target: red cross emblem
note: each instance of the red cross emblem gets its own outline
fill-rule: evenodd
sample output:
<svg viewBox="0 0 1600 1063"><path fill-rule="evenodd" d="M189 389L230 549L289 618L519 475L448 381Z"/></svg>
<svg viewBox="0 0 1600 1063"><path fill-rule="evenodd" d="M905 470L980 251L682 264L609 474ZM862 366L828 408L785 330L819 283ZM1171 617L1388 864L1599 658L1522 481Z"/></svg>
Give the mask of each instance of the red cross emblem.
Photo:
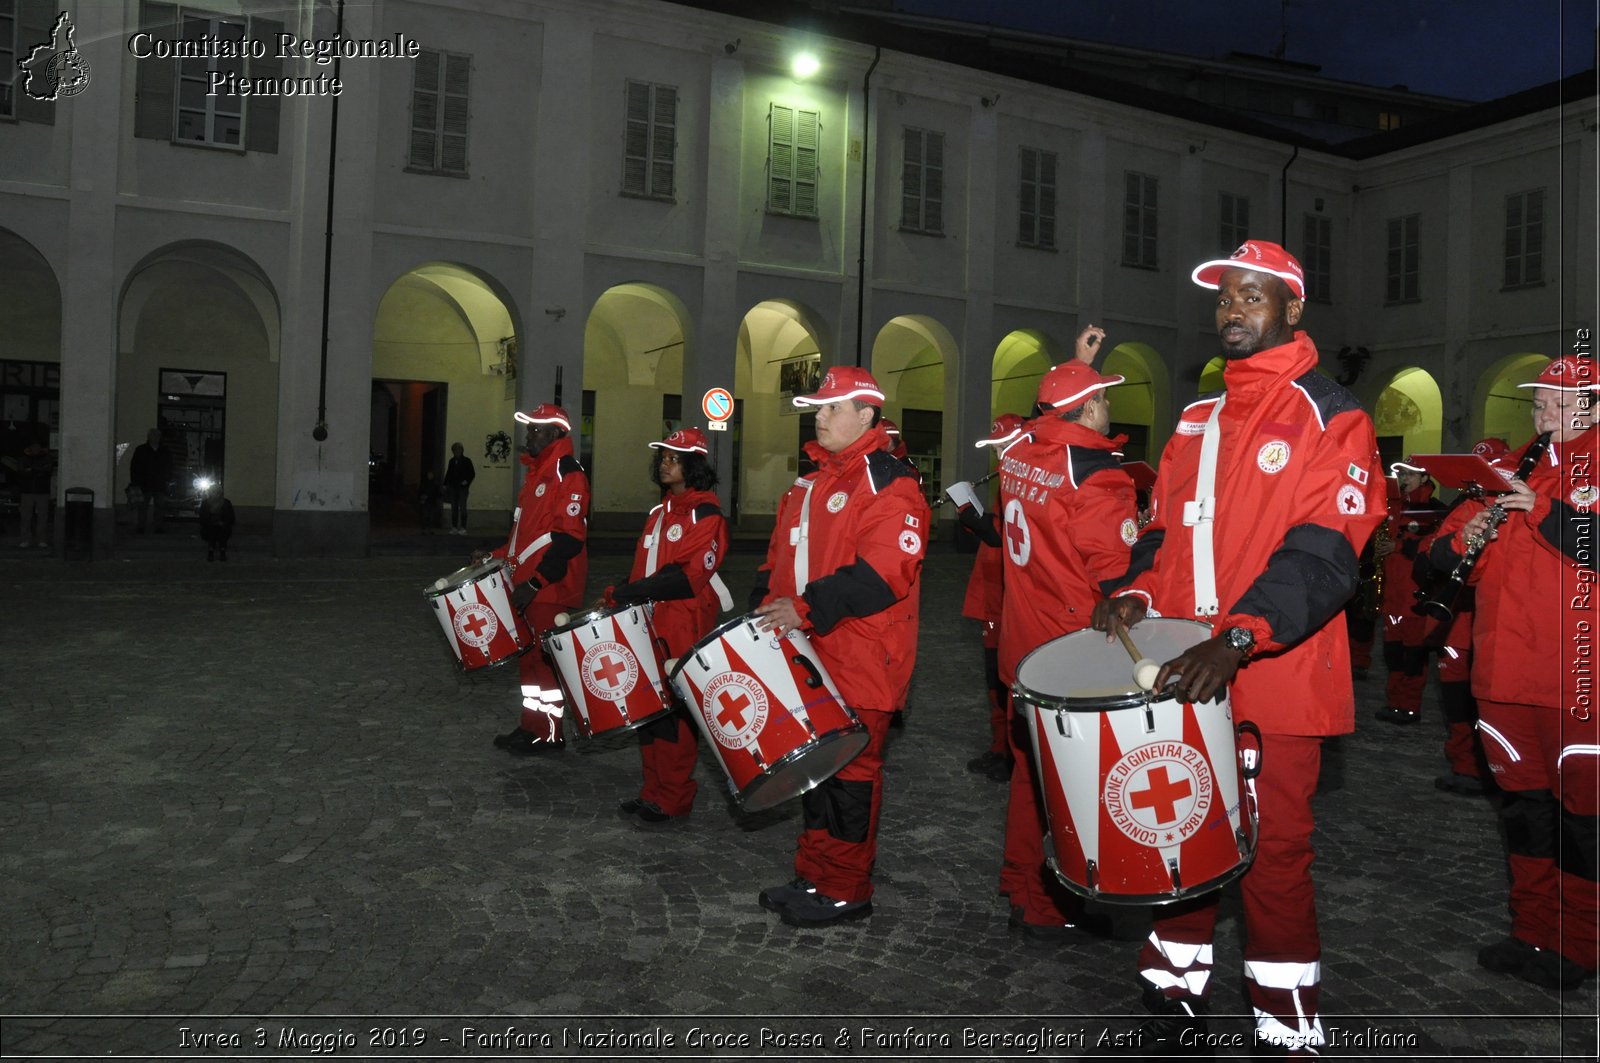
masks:
<svg viewBox="0 0 1600 1063"><path fill-rule="evenodd" d="M1166 765L1157 765L1149 770L1146 776L1149 785L1146 789L1129 792L1129 801L1132 807L1154 809L1158 823L1166 824L1177 819L1177 802L1193 795L1193 785L1189 779L1169 780Z"/></svg>
<svg viewBox="0 0 1600 1063"><path fill-rule="evenodd" d="M718 723L734 730L742 730L745 725L744 711L750 706L751 700L748 696L742 694L737 698L732 697L725 691L718 695L718 702L721 706L721 710L718 714L717 719Z"/></svg>
<svg viewBox="0 0 1600 1063"><path fill-rule="evenodd" d="M474 613L470 618L464 622L462 626L473 638L477 638L481 636L483 631L488 625L488 621L482 614Z"/></svg>
<svg viewBox="0 0 1600 1063"><path fill-rule="evenodd" d="M1014 564L1024 567L1028 562L1031 551L1031 538L1022 504L1019 499L1012 499L1006 504L1005 521L1005 541L1008 555Z"/></svg>
<svg viewBox="0 0 1600 1063"><path fill-rule="evenodd" d="M618 683L619 679L626 671L625 665L615 658L608 655L601 658L600 665L595 671L596 677L606 682L608 686L615 687Z"/></svg>

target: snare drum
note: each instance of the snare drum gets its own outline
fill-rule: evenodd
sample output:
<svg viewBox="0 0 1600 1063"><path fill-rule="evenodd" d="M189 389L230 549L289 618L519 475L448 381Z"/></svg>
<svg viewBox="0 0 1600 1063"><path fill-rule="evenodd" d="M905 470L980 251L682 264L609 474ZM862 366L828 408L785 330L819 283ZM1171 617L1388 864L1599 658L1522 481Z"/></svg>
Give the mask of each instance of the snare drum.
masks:
<svg viewBox="0 0 1600 1063"><path fill-rule="evenodd" d="M1240 729L1256 735L1256 750L1239 751L1227 691L1199 705L1159 692L1143 692L1132 681L1132 663L1122 646L1097 630L1082 630L1045 643L1026 656L1018 666L1013 691L1030 733L1050 830L1048 862L1069 890L1086 898L1115 903L1164 904L1222 887L1246 870L1255 852L1258 822L1252 780L1258 772L1259 733L1247 722ZM1212 635L1209 625L1185 619L1147 618L1130 630L1141 653L1157 661L1169 661Z"/></svg>
<svg viewBox="0 0 1600 1063"><path fill-rule="evenodd" d="M462 568L424 588L424 592L462 669L468 672L510 661L533 645L532 633L520 612L513 607L511 599L511 565L503 559L492 558L484 562Z"/></svg>
<svg viewBox="0 0 1600 1063"><path fill-rule="evenodd" d="M730 789L744 811L757 812L809 791L848 764L870 741L865 727L846 705L806 636L795 630L781 637L757 627L753 615L734 619L714 629L682 657L670 678L674 689L694 711L693 716L729 779Z"/></svg>
<svg viewBox="0 0 1600 1063"><path fill-rule="evenodd" d="M570 618L567 624L546 631L540 639L571 704L576 708L576 723L584 738L618 730L631 730L668 714L672 704L663 676L664 651L651 622L651 606L647 603L597 610Z"/></svg>

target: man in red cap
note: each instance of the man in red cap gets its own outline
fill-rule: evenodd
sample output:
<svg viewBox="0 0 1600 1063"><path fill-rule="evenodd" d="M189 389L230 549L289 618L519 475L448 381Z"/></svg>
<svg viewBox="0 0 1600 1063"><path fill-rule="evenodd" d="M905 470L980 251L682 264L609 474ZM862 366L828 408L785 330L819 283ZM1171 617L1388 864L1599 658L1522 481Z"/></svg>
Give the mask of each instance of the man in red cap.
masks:
<svg viewBox="0 0 1600 1063"><path fill-rule="evenodd" d="M651 622L670 659L680 658L715 626L719 609L733 606L717 573L726 556L730 535L715 490L717 477L704 431L693 427L679 429L648 445L656 450L650 478L662 490L661 503L648 513L627 583L605 589L607 604L655 603ZM698 787L692 776L697 754L697 728L679 706L672 714L638 728L643 776L638 796L620 803L620 813L646 823L663 823L689 815Z"/></svg>
<svg viewBox="0 0 1600 1063"><path fill-rule="evenodd" d="M1010 779L1014 763L1011 753L1007 710L1008 692L1000 677L998 665L999 628L1003 599L1003 566L1002 543L998 508L984 511L974 483L962 481L952 485L945 493L957 506L957 521L977 538L978 545L963 601L962 616L980 621L990 715L991 748L967 763L967 769L1001 783ZM1003 413L992 422L988 435L974 444L979 449L987 447L997 452L1020 435L1027 420L1018 414Z"/></svg>
<svg viewBox="0 0 1600 1063"><path fill-rule="evenodd" d="M1242 879L1245 982L1260 1050L1314 1056L1325 1039L1319 1012L1320 944L1312 879L1312 797L1317 786L1323 737L1353 731L1355 705L1342 607L1358 585L1358 553L1384 515L1384 478L1371 419L1347 390L1317 372L1318 350L1299 325L1305 292L1302 268L1280 245L1250 240L1227 259L1205 262L1191 274L1196 284L1215 290L1215 321L1223 349L1225 392L1187 406L1160 462L1151 522L1139 539L1120 590L1096 608L1093 627L1109 632L1115 619L1132 626L1150 612L1205 621L1216 634L1160 667L1155 689L1178 677L1178 693L1191 703L1205 702L1229 687L1233 719L1254 721L1262 735L1256 791L1259 815L1257 853ZM1206 1025L1218 892L1160 907L1139 962L1145 1005L1157 1014L1141 1030L1141 1051L1182 1051Z"/></svg>
<svg viewBox="0 0 1600 1063"><path fill-rule="evenodd" d="M1091 324L1077 337L1075 358L1049 369L1039 384L1035 419L1000 453L1004 591L997 665L1001 682L1009 691L1024 656L1053 639L1088 626L1095 603L1102 599L1101 584L1124 574L1138 533L1135 489L1116 452L1126 437L1108 437L1110 418L1109 388L1124 382L1124 377L1102 375L1090 367L1106 333ZM1105 936L1112 929L1106 917L1085 913L1083 901L1066 889L1044 863L1043 780L1036 778L1028 725L1013 703L1007 717L1011 754L1022 770L1012 771L999 891L1011 902L1011 921L1029 940L1050 941L1083 933Z"/></svg>
<svg viewBox="0 0 1600 1063"><path fill-rule="evenodd" d="M1436 529L1445 507L1434 497L1435 483L1424 468L1412 462L1394 462L1391 467L1397 482L1399 497L1392 500L1387 520L1388 532L1374 554L1384 570L1380 613L1383 625L1383 653L1387 672L1386 705L1375 713L1381 722L1403 725L1418 723L1427 676L1428 647L1424 643L1429 621L1417 608L1418 583L1413 572L1421 543Z"/></svg>
<svg viewBox="0 0 1600 1063"><path fill-rule="evenodd" d="M1478 951L1480 966L1565 992L1593 976L1600 958L1600 889L1596 850L1600 829L1600 728L1594 694L1595 640L1600 630L1600 595L1596 594L1596 506L1600 504L1599 450L1594 409L1600 377L1593 359L1569 355L1552 361L1532 384L1534 442L1520 454L1518 470L1526 479L1509 479L1510 493L1495 499L1506 520L1496 529L1484 501L1464 502L1443 525L1431 554L1435 566L1452 570L1476 538L1487 537L1471 575L1476 584L1472 689L1480 714L1479 731L1488 765L1502 793L1498 812L1509 852L1511 935Z"/></svg>
<svg viewBox="0 0 1600 1063"><path fill-rule="evenodd" d="M881 801L884 746L893 710L905 702L916 652L921 567L929 531L929 510L910 467L890 454L890 441L880 422L884 394L870 373L852 366L831 367L817 392L791 401L816 410L816 440L805 445L816 469L800 477L782 499L765 561L750 599L762 627L781 635L796 629L804 630L845 700L867 728L871 741L853 761L802 797L804 818L791 882L761 891L758 902L793 926L820 927L870 916L873 867Z"/></svg>
<svg viewBox="0 0 1600 1063"><path fill-rule="evenodd" d="M526 426L522 463L528 468L521 486L509 541L486 555L511 560L515 604L522 608L536 640L555 623L556 614L582 603L587 573L587 517L591 500L589 480L568 439L572 424L565 410L553 404L541 404L531 411L517 411L515 421ZM560 751L564 745L563 723L565 697L558 680L541 647L536 645L518 657L522 699L519 726L495 739L495 745L518 757Z"/></svg>

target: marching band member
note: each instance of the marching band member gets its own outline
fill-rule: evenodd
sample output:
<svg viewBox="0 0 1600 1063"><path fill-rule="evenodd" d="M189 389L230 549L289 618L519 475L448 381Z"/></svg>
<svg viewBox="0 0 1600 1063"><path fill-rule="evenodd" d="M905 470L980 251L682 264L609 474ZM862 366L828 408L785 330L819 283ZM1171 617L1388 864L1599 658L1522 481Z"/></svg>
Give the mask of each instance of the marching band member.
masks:
<svg viewBox="0 0 1600 1063"><path fill-rule="evenodd" d="M1479 965L1552 989L1571 990L1593 975L1600 959L1600 905L1596 849L1600 823L1600 735L1593 692L1594 642L1600 623L1596 593L1596 505L1600 500L1595 462L1600 457L1593 406L1600 381L1594 360L1570 355L1551 362L1534 382L1533 420L1536 447L1548 432L1548 451L1523 456L1527 479L1510 481L1512 492L1495 500L1506 520L1496 529L1489 509L1481 500L1464 503L1443 526L1431 554L1436 566L1452 570L1479 536L1487 537L1470 575L1477 585L1472 688L1480 714L1479 731L1488 765L1502 793L1498 812L1509 850L1511 927L1509 937L1479 950Z"/></svg>
<svg viewBox="0 0 1600 1063"><path fill-rule="evenodd" d="M1032 650L1057 637L1088 626L1102 583L1124 574L1138 532L1134 483L1114 453L1126 437L1109 438L1110 406L1107 391L1125 378L1098 374L1090 365L1106 333L1091 324L1078 336L1076 358L1051 368L1041 380L1037 398L1038 416L1000 453L1004 583L998 657L1000 680L1009 690L1021 660ZM1027 767L1011 774L1000 891L1010 899L1012 924L1033 940L1051 940L1080 933L1109 935L1110 919L1085 913L1082 900L1065 889L1044 863L1045 819L1041 784ZM1025 717L1013 711L1007 721L1012 758L1024 767L1033 761Z"/></svg>
<svg viewBox="0 0 1600 1063"><path fill-rule="evenodd" d="M1353 731L1355 703L1342 608L1358 584L1358 551L1384 516L1384 480L1371 419L1347 390L1317 372L1318 350L1300 324L1305 290L1301 265L1277 244L1251 240L1226 259L1202 263L1191 275L1196 284L1216 290L1215 319L1225 358L1225 392L1187 406L1160 463L1151 523L1139 539L1121 589L1096 608L1093 627L1110 632L1115 619L1132 626L1149 612L1208 621L1217 634L1161 666L1155 689L1177 676L1179 693L1195 703L1208 700L1230 684L1234 719L1255 721L1261 733L1258 846L1252 867L1240 878L1245 929L1245 982L1262 1050L1314 1056L1326 1039L1319 1014L1320 944L1311 871L1312 797L1317 786L1323 737ZM1145 1005L1157 1015L1143 1027L1142 1052L1162 1037L1174 1052L1182 1035L1204 1031L1219 894L1213 893L1159 908L1139 963Z"/></svg>
<svg viewBox="0 0 1600 1063"><path fill-rule="evenodd" d="M973 483L963 482L948 487L946 494L957 504L957 519L979 542L963 600L962 616L981 622L985 675L990 711L991 748L967 763L967 769L998 782L1009 780L1014 762L1010 749L1007 709L1008 691L1000 678L998 664L999 627L1003 597L1003 558L998 509L983 512ZM1004 413L993 421L988 436L974 443L977 448L1002 448L1019 435L1026 420L1018 414Z"/></svg>
<svg viewBox="0 0 1600 1063"><path fill-rule="evenodd" d="M873 866L881 802L884 747L893 710L905 702L916 653L921 568L929 529L929 511L911 467L890 454L890 441L880 422L884 394L871 374L857 367L837 366L829 370L816 394L794 397L795 406L816 408L816 439L805 447L816 468L799 478L782 499L767 555L750 598L761 627L781 635L802 628L848 704L869 731L870 744L841 770L802 797L804 819L791 882L761 891L758 902L794 926L821 927L871 916Z"/></svg>
<svg viewBox="0 0 1600 1063"><path fill-rule="evenodd" d="M1399 494L1387 519L1388 534L1374 552L1379 563L1384 566L1381 611L1383 622L1383 655L1388 674L1385 707L1375 713L1379 721L1402 725L1418 723L1427 674L1428 647L1423 643L1429 621L1417 610L1416 593L1418 586L1413 570L1421 542L1432 533L1445 507L1433 497L1436 485L1425 469L1410 462L1396 462L1390 467L1398 482Z"/></svg>
<svg viewBox="0 0 1600 1063"><path fill-rule="evenodd" d="M587 474L575 456L569 437L571 421L563 408L547 403L514 415L517 422L526 426L522 462L527 467L507 542L487 555L511 561L515 606L523 609L536 641L555 624L555 615L582 603L587 573L587 519L591 496ZM495 745L517 756L560 752L564 747L563 720L566 699L556 675L538 644L518 657L522 699L520 723L513 731L495 738Z"/></svg>
<svg viewBox="0 0 1600 1063"><path fill-rule="evenodd" d="M704 431L684 427L649 445L654 451L650 480L662 489L662 502L650 512L636 550L628 583L606 588L606 603L625 605L653 601L652 625L671 659L679 658L715 626L719 609L733 606L716 574L728 550L729 532L716 493L717 475L707 457L709 450ZM678 704L672 713L638 728L644 781L637 797L622 802L619 811L647 823L660 823L688 816L698 789L692 774L697 755L697 728Z"/></svg>

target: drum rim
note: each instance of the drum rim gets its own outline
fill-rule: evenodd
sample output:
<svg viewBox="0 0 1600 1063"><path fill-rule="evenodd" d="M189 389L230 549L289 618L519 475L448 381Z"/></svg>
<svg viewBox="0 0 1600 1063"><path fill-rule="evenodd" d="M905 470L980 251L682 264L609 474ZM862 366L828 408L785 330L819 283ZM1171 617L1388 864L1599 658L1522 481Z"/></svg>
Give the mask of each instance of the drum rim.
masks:
<svg viewBox="0 0 1600 1063"><path fill-rule="evenodd" d="M850 723L843 727L817 735L769 764L767 770L760 773L735 795L742 811L752 813L768 810L783 802L803 795L819 786L834 775L863 751L871 741L871 734L855 712L841 702L841 706L851 718ZM857 734L865 735L866 740L844 764L824 778L802 789L774 799L764 804L750 805L749 800L760 795L763 785L773 781L778 769L787 766L805 752L812 751Z"/></svg>
<svg viewBox="0 0 1600 1063"><path fill-rule="evenodd" d="M1063 886L1081 898L1107 904L1124 905L1159 906L1193 898L1199 895L1223 888L1245 873L1252 866L1259 847L1259 810L1252 790L1246 806L1250 828L1248 835L1248 852L1245 858L1218 876L1195 885L1182 887L1178 893L1167 892L1152 894L1119 894L1090 889L1068 878L1061 872L1055 849L1054 839L1048 828L1043 838L1045 863Z"/></svg>
<svg viewBox="0 0 1600 1063"><path fill-rule="evenodd" d="M541 641L575 630L594 622L624 613L636 608L643 608L646 614L647 622L651 620L653 611L650 607L653 602L636 602L588 610L580 614L570 614L567 623L546 629L540 636Z"/></svg>
<svg viewBox="0 0 1600 1063"><path fill-rule="evenodd" d="M674 699L670 696L665 698L665 703L661 709L637 720L633 720L623 726L608 728L602 731L590 731L579 720L584 719L581 709L574 705L574 723L580 733L586 740L613 734L624 734L673 714L675 707Z"/></svg>
<svg viewBox="0 0 1600 1063"><path fill-rule="evenodd" d="M690 660L704 647L719 639L726 632L751 620L756 615L752 612L733 617L719 624L704 635L679 656L676 664L666 676L669 683L675 680L678 675ZM788 634L778 637L785 640Z"/></svg>
<svg viewBox="0 0 1600 1063"><path fill-rule="evenodd" d="M443 587L438 580L423 588L425 598L431 599L449 594L462 587L479 581L482 577L499 570L509 570L510 564L505 558L489 558L483 562L464 566L441 578L444 582Z"/></svg>
<svg viewBox="0 0 1600 1063"><path fill-rule="evenodd" d="M1141 691L1133 684L1130 672L1129 683L1134 688L1125 692L1091 697L1083 696L1046 694L1035 691L1019 678L1030 659L1059 640L1095 629L1085 627L1071 632L1065 632L1036 646L1021 658L1016 665L1016 676L1009 688L1017 697L1038 707L1060 712L1066 708L1110 710L1139 707L1151 702L1169 700L1171 685L1164 691ZM1184 617L1148 616L1128 630L1135 635L1141 625L1153 622L1177 623L1211 630L1211 625L1203 621Z"/></svg>

